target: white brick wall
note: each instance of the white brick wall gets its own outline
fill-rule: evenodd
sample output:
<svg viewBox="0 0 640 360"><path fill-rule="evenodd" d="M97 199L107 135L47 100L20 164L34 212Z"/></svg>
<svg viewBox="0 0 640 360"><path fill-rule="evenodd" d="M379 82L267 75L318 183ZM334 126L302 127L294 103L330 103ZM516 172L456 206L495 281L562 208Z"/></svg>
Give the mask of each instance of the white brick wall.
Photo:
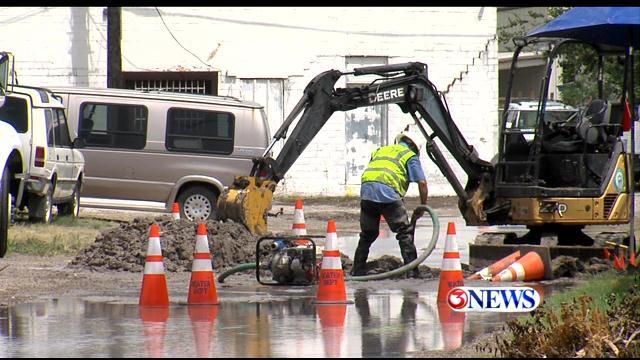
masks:
<svg viewBox="0 0 640 360"><path fill-rule="evenodd" d="M469 142L475 146L483 159L490 160L496 149L498 85L497 79L498 67L496 41L490 41L488 51L471 66L474 59L496 33L496 8L481 7L319 8L310 7L298 8L276 7L272 8L160 7L164 20L180 43L199 58L181 48L166 29L153 7L136 8L124 7L122 15L123 71L168 71L180 69L220 72L219 94L234 90L233 78L285 78L284 114L289 114L309 80L321 72L331 69L345 70L345 56L385 56L392 63L419 61L428 64L430 78L441 92L469 65L469 71L450 89L447 98L453 118ZM81 8L45 7L30 8L0 7L0 24L3 34L0 38L0 49L14 52L20 84L52 85L106 86L106 50L107 24L102 7ZM278 193L309 195L358 195L358 186L345 186L345 126L343 113L336 113L318 134L279 185ZM454 195L451 186L423 152L421 157L429 182L431 195ZM389 139L413 120L394 106L389 109ZM452 159L451 163L464 186L467 178ZM416 185L411 185L408 195L417 195ZM343 79L336 85L345 86ZM416 128L416 139L421 140Z"/></svg>

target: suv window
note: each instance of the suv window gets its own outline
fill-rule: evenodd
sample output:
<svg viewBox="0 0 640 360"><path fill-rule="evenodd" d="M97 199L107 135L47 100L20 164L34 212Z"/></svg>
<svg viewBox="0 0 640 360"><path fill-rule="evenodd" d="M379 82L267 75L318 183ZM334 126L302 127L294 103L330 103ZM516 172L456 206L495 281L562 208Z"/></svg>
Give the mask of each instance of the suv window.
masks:
<svg viewBox="0 0 640 360"><path fill-rule="evenodd" d="M147 107L139 105L111 104L92 103L88 102L82 104L80 110L79 129L79 137L85 140L86 147L105 147L131 149L141 149L145 147L148 115Z"/></svg>
<svg viewBox="0 0 640 360"><path fill-rule="evenodd" d="M58 146L71 147L71 141L69 136L69 132L65 116L62 109L53 109L54 128L56 145Z"/></svg>
<svg viewBox="0 0 640 360"><path fill-rule="evenodd" d="M17 132L24 133L28 130L28 112L27 101L24 99L10 96L6 96L4 105L0 107L0 120L10 124L14 127Z"/></svg>
<svg viewBox="0 0 640 360"><path fill-rule="evenodd" d="M166 137L165 142L167 149L173 151L201 152L221 154L230 154L233 152L234 134L234 117L233 113L179 108L170 108L168 112Z"/></svg>
<svg viewBox="0 0 640 360"><path fill-rule="evenodd" d="M55 137L54 133L56 132L56 125L53 119L53 115L50 109L48 109L44 111L45 117L45 126L47 133L47 145L50 146L54 146L55 142Z"/></svg>

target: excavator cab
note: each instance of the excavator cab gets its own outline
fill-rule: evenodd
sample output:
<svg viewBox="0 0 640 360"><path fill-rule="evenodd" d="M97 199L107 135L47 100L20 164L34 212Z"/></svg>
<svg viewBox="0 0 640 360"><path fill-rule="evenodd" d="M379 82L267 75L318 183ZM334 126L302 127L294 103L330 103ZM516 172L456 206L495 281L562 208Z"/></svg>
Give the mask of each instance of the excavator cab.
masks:
<svg viewBox="0 0 640 360"><path fill-rule="evenodd" d="M544 232L556 233L559 245L593 245L593 240L581 231L587 225L601 224L606 225L629 223L631 198L629 192L631 184L630 159L623 135L629 128L628 98L626 90L627 75L622 83L604 82L603 66L619 66L621 71L628 66L629 57L625 57L624 48L596 44L573 39L532 37L514 39L515 47L499 135L499 156L496 166L495 191L497 211L490 213L490 222L526 225L530 231L520 242L538 244ZM555 63L577 52L592 60L584 66L596 66L591 82L593 88L579 88L577 83L564 84L564 94L578 94L570 100L577 110L571 114L559 115L554 97L558 95L552 84L557 77ZM538 106L525 129L510 127L509 108L522 97ZM534 79L521 63L545 59L544 76Z"/></svg>

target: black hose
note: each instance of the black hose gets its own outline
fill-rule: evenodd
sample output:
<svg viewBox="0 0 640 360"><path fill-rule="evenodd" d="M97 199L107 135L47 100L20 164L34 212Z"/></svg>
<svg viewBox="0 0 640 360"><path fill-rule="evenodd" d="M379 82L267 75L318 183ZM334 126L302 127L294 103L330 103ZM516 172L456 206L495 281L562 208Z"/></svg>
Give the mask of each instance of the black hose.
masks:
<svg viewBox="0 0 640 360"><path fill-rule="evenodd" d="M423 210L429 213L432 220L433 226L432 237L430 243L423 253L411 262L400 267L383 273L359 276L345 276L346 280L360 281L379 280L403 274L421 264L432 252L436 245L439 234L439 221L437 216L433 210L427 205L419 205L414 211L411 220L415 236L415 226L418 219L423 216L424 213L418 217L419 210Z"/></svg>

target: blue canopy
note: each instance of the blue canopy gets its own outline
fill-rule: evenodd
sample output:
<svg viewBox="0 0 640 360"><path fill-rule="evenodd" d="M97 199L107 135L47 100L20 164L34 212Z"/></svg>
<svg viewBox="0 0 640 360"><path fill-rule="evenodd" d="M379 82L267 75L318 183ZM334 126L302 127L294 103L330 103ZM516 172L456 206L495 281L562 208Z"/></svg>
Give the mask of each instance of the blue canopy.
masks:
<svg viewBox="0 0 640 360"><path fill-rule="evenodd" d="M526 37L536 37L567 38L575 39L602 45L609 45L623 47L631 45L635 48L640 48L640 7L575 7L553 20L531 31Z"/></svg>

